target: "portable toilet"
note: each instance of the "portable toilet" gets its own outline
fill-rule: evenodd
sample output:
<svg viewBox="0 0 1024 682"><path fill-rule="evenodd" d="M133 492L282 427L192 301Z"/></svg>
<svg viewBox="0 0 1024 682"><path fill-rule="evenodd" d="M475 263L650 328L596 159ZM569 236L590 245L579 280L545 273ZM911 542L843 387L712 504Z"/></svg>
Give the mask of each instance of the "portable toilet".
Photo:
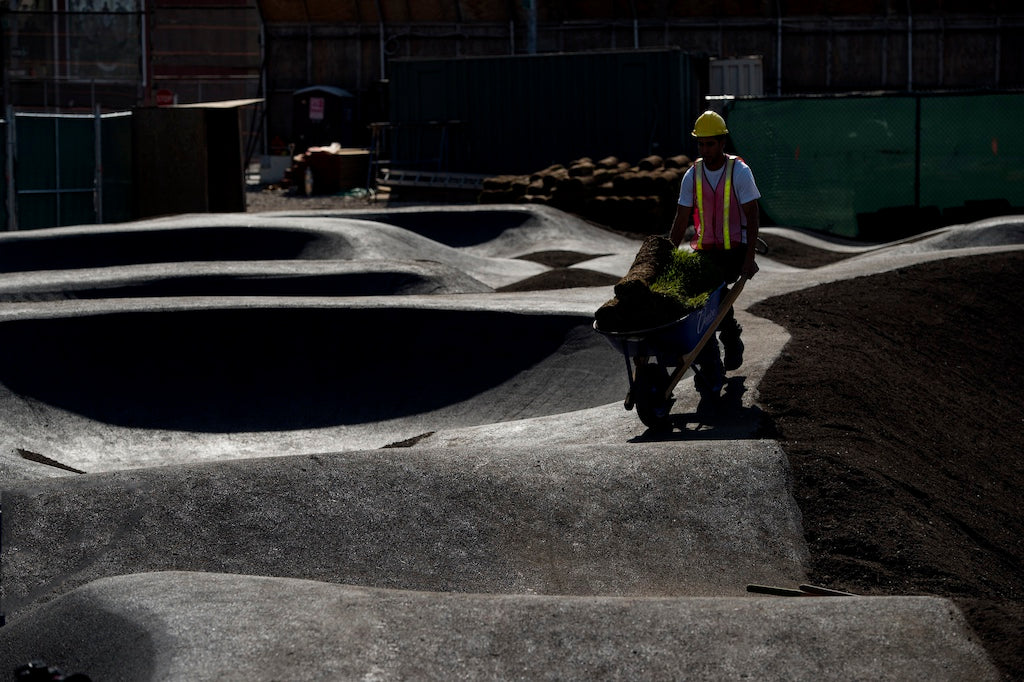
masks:
<svg viewBox="0 0 1024 682"><path fill-rule="evenodd" d="M306 149L313 146L325 146L336 142L345 147L354 145L354 122L355 96L346 90L336 87L319 85L301 89L293 92L293 135L297 151Z"/></svg>

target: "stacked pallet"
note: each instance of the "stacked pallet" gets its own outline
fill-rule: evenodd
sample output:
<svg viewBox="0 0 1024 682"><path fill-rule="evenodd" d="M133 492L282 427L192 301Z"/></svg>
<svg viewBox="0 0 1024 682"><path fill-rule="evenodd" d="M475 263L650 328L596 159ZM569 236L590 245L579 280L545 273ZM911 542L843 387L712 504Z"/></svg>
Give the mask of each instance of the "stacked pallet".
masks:
<svg viewBox="0 0 1024 682"><path fill-rule="evenodd" d="M370 156L369 150L360 148L342 148L340 144L334 143L328 146L310 147L306 152L293 156L291 165L285 172L280 184L284 188L306 196L334 194L354 188L367 187Z"/></svg>
<svg viewBox="0 0 1024 682"><path fill-rule="evenodd" d="M617 229L653 234L666 232L674 215L682 176L692 163L686 155L679 155L667 158L652 154L633 165L611 156L595 161L588 157L577 159L566 165L556 164L529 175L503 175L484 179L479 203L534 203L550 205Z"/></svg>

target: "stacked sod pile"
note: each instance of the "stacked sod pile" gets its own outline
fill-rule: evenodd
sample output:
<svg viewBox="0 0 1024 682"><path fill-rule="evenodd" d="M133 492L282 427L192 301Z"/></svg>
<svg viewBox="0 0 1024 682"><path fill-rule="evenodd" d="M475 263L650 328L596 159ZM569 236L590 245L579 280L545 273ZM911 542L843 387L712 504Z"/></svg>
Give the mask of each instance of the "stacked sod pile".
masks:
<svg viewBox="0 0 1024 682"><path fill-rule="evenodd" d="M643 330L672 322L703 306L711 294L724 280L724 273L719 265L700 251L677 250L666 237L652 236L644 240L628 272L614 287L615 297L601 306L595 313L598 328L604 331L619 332Z"/></svg>
<svg viewBox="0 0 1024 682"><path fill-rule="evenodd" d="M675 213L682 176L693 163L686 155L666 157L651 155L640 160L634 165L611 156L595 161L588 157L577 158L566 165L556 164L528 175L502 175L483 179L479 203L528 203L549 205L617 229L643 233L662 233L667 230Z"/></svg>

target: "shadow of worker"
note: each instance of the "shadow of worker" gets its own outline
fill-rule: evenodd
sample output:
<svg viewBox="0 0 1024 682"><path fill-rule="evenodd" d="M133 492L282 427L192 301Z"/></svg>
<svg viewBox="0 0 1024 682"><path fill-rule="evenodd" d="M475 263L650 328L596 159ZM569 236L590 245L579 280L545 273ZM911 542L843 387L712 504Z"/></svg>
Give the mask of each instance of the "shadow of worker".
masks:
<svg viewBox="0 0 1024 682"><path fill-rule="evenodd" d="M717 397L702 397L693 412L675 414L671 415L671 430L648 429L642 434L630 440L630 442L644 442L686 440L707 440L752 439L758 438L764 412L759 407L752 405L744 405L742 398L747 389L744 384L745 376L735 376L727 379L722 394Z"/></svg>

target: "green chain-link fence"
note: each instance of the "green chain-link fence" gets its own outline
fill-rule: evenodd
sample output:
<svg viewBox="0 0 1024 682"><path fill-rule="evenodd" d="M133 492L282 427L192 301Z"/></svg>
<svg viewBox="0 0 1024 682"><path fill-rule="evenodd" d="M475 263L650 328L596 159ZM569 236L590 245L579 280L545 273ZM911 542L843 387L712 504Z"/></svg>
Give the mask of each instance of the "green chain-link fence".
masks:
<svg viewBox="0 0 1024 682"><path fill-rule="evenodd" d="M133 182L132 118L128 112L97 115L58 115L18 112L0 121L0 160L5 174L0 192L0 229L30 229L98 223L123 222L135 217Z"/></svg>
<svg viewBox="0 0 1024 682"><path fill-rule="evenodd" d="M763 212L776 224L823 231L846 237L874 240L899 238L945 224L954 224L1010 212L1024 212L1024 131L1019 122L1024 106L1024 93L962 95L849 96L813 98L739 99L729 102L725 111L734 150L752 166L762 197Z"/></svg>

